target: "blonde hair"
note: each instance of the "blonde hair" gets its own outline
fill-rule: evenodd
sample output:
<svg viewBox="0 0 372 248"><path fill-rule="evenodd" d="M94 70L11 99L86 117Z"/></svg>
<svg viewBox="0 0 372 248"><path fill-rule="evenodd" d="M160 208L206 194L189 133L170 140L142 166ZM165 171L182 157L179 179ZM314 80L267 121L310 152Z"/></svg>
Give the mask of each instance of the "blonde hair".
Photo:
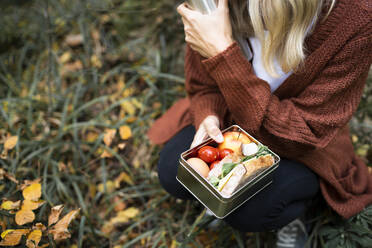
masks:
<svg viewBox="0 0 372 248"><path fill-rule="evenodd" d="M335 0L234 0L229 2L230 16L234 37L239 42L241 47L246 38L250 36L256 36L260 41L262 45L262 57L263 65L271 76L278 77L277 71L274 66L274 58L276 58L284 73L286 73L292 70L296 71L305 59L305 51L304 42L308 28L314 20L313 28L318 20L323 7L326 3L330 6L326 17L328 16L335 4Z"/></svg>

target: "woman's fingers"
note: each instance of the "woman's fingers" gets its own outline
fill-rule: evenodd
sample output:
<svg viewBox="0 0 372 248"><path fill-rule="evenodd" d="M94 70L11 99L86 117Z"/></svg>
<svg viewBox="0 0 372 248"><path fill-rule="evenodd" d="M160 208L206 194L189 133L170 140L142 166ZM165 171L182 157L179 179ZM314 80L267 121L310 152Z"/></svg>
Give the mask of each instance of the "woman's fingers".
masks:
<svg viewBox="0 0 372 248"><path fill-rule="evenodd" d="M204 126L202 125L201 124L195 135L192 143L190 147L190 149L200 144L204 141L205 137L206 139L208 135L206 131Z"/></svg>
<svg viewBox="0 0 372 248"><path fill-rule="evenodd" d="M177 8L177 12L183 17L185 17L190 16L194 14L194 11L193 11L187 7L185 3L180 4Z"/></svg>
<svg viewBox="0 0 372 248"><path fill-rule="evenodd" d="M219 143L222 143L224 140L221 130L219 128L219 124L218 126L219 120L215 117L213 115L213 119L212 117L206 118L206 119L203 123L209 137L210 137L214 140Z"/></svg>

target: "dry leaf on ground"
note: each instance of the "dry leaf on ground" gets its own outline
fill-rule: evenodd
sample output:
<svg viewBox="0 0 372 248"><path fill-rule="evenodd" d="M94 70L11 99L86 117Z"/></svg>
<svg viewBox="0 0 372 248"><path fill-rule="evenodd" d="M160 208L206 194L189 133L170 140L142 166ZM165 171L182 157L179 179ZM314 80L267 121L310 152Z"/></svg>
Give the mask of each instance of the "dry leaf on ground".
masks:
<svg viewBox="0 0 372 248"><path fill-rule="evenodd" d="M123 181L129 184L129 185L133 185L134 184L132 178L125 172L121 172L119 176L116 178L114 184L115 182L115 187L118 188L120 187L120 183Z"/></svg>
<svg viewBox="0 0 372 248"><path fill-rule="evenodd" d="M5 140L4 147L5 150L9 150L13 149L16 145L18 141L18 136L11 136L9 137Z"/></svg>
<svg viewBox="0 0 372 248"><path fill-rule="evenodd" d="M0 246L14 246L19 244L23 235L26 235L31 230L25 229L7 229L9 230L5 230L1 235L2 241L1 239Z"/></svg>
<svg viewBox="0 0 372 248"><path fill-rule="evenodd" d="M118 147L121 151L122 150L126 147L126 143L120 143L119 145L118 143Z"/></svg>
<svg viewBox="0 0 372 248"><path fill-rule="evenodd" d="M59 58L59 62L63 64L64 63L68 62L71 58L72 57L70 52L64 52Z"/></svg>
<svg viewBox="0 0 372 248"><path fill-rule="evenodd" d="M71 34L66 36L65 41L69 46L73 47L81 45L83 42L83 35L81 34Z"/></svg>
<svg viewBox="0 0 372 248"><path fill-rule="evenodd" d="M116 217L114 217L109 221L113 224L116 224L128 222L130 219L136 217L139 213L140 212L137 208L131 207L127 209L122 211L118 212Z"/></svg>
<svg viewBox="0 0 372 248"><path fill-rule="evenodd" d="M114 138L116 133L116 129L107 129L105 130L104 139L103 137L104 143L108 146L110 146Z"/></svg>
<svg viewBox="0 0 372 248"><path fill-rule="evenodd" d="M6 200L2 202L1 207L2 209L9 210L19 209L21 200L15 202L8 200Z"/></svg>
<svg viewBox="0 0 372 248"><path fill-rule="evenodd" d="M33 227L32 229L35 230L35 229L43 231L47 230L46 229L45 225L41 223L36 223Z"/></svg>
<svg viewBox="0 0 372 248"><path fill-rule="evenodd" d="M16 178L5 171L4 169L0 168L0 180L1 180L5 177L9 179L9 180L14 182L14 183L18 184L18 180L16 180Z"/></svg>
<svg viewBox="0 0 372 248"><path fill-rule="evenodd" d="M105 186L106 186L106 192L108 193L112 193L115 189L115 183L113 181L109 180L107 182L106 180L106 185L103 184L104 183L100 183L97 188L99 192L104 193L105 191Z"/></svg>
<svg viewBox="0 0 372 248"><path fill-rule="evenodd" d="M57 222L62 211L64 207L63 205L56 205L58 206L54 206L51 210L51 212L48 218L48 226L49 226Z"/></svg>
<svg viewBox="0 0 372 248"><path fill-rule="evenodd" d="M42 232L43 231L35 229L37 230L34 230L30 233L29 234L26 241L26 246L29 248L37 248L42 236Z"/></svg>
<svg viewBox="0 0 372 248"><path fill-rule="evenodd" d="M18 225L23 225L31 222L34 221L35 217L35 215L33 211L32 210L22 209L18 211L17 212L15 216L15 220Z"/></svg>
<svg viewBox="0 0 372 248"><path fill-rule="evenodd" d="M126 101L121 104L121 108L127 113L130 115L134 115L136 111L136 107L128 100L129 101Z"/></svg>
<svg viewBox="0 0 372 248"><path fill-rule="evenodd" d="M32 180L24 180L24 182L19 186L20 190L23 190L27 187L33 184L40 183L40 179L41 180L39 177L38 179Z"/></svg>
<svg viewBox="0 0 372 248"><path fill-rule="evenodd" d="M116 212L118 212L124 210L126 208L126 204L120 197L116 196L114 197L114 201L113 203L115 207L114 208Z"/></svg>
<svg viewBox="0 0 372 248"><path fill-rule="evenodd" d="M41 196L41 184L39 183L35 183L28 186L25 188L24 188L22 193L24 198L27 200L38 201L38 200Z"/></svg>
<svg viewBox="0 0 372 248"><path fill-rule="evenodd" d="M72 220L78 213L80 209L79 209L71 211L67 214L54 225L48 232L49 233L53 235L54 240L58 241L59 240L67 239L67 238L71 237L71 235L68 230L68 226Z"/></svg>
<svg viewBox="0 0 372 248"><path fill-rule="evenodd" d="M113 157L113 155L110 151L105 148L104 148L103 152L100 157L103 158L109 158Z"/></svg>
<svg viewBox="0 0 372 248"><path fill-rule="evenodd" d="M119 129L119 131L121 139L125 140L129 139L132 135L131 128L129 126L125 125L123 127L122 125Z"/></svg>
<svg viewBox="0 0 372 248"><path fill-rule="evenodd" d="M39 207L45 203L45 201L44 200L40 200L36 201L28 200L27 199L23 201L22 205L22 209L29 210L35 210L39 208Z"/></svg>
<svg viewBox="0 0 372 248"><path fill-rule="evenodd" d="M7 226L7 224L5 223L6 222L0 219L0 226L2 231L5 231Z"/></svg>

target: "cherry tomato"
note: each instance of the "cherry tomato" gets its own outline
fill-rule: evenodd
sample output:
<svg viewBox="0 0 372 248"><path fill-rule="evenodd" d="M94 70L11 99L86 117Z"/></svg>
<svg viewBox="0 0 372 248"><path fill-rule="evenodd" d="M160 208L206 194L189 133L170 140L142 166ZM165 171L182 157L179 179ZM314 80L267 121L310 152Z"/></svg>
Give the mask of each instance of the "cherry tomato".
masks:
<svg viewBox="0 0 372 248"><path fill-rule="evenodd" d="M209 166L210 170L212 170L216 164L217 165L220 161L221 160L217 160L215 161Z"/></svg>
<svg viewBox="0 0 372 248"><path fill-rule="evenodd" d="M234 153L234 152L233 150L228 148L223 148L225 149L219 150L219 159L221 160L228 155Z"/></svg>
<svg viewBox="0 0 372 248"><path fill-rule="evenodd" d="M205 146L201 148L200 148L198 152L198 157L207 163L209 163L213 162L218 159L219 153L218 149L210 146Z"/></svg>

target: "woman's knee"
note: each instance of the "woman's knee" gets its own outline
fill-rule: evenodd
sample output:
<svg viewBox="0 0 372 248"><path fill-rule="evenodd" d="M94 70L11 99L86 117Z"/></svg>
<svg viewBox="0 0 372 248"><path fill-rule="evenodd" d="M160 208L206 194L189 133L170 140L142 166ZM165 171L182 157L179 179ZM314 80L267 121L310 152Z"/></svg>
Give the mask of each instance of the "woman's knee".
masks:
<svg viewBox="0 0 372 248"><path fill-rule="evenodd" d="M175 197L184 199L184 195L182 187L176 178L177 172L177 166L176 161L169 161L164 155L160 155L160 158L158 164L158 175L159 181L163 188L169 193Z"/></svg>
<svg viewBox="0 0 372 248"><path fill-rule="evenodd" d="M166 191L172 195L177 198L184 199L193 199L192 195L178 182L176 178L178 167L178 162L180 154L186 150L187 150L195 132L194 128L189 126L180 131L179 133L168 142L165 145L160 154L158 165L158 176L160 183Z"/></svg>

